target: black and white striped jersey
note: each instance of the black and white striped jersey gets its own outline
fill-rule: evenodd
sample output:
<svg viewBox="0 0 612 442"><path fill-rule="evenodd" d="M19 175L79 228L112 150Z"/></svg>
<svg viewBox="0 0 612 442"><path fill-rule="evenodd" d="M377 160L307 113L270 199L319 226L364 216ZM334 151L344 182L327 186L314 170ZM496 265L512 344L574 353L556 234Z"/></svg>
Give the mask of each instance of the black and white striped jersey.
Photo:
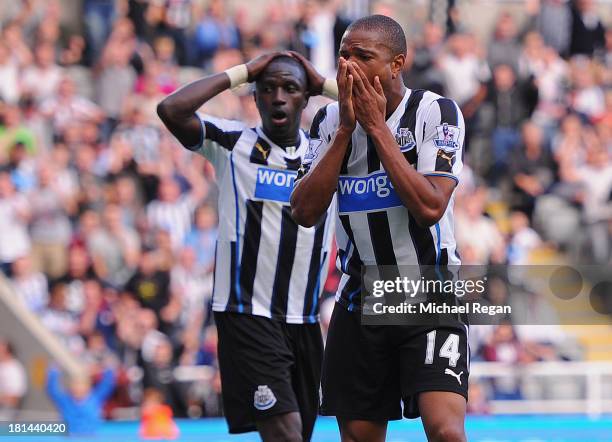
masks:
<svg viewBox="0 0 612 442"><path fill-rule="evenodd" d="M351 310L360 305L361 265L456 265L460 263L453 231L453 194L445 213L438 223L430 227L421 227L400 200L380 161L373 142L358 124L353 134L341 170L334 204L337 212L336 235L338 251L337 266L343 273L336 297L337 301ZM462 168L462 148L465 131L464 120L456 102L425 90L407 90L399 106L387 120L387 125L395 136L399 148L408 162L424 175L440 175L456 180ZM309 150L300 169L298 179L315 166L331 143L339 123L339 103L332 103L318 111L311 128Z"/></svg>
<svg viewBox="0 0 612 442"><path fill-rule="evenodd" d="M310 323L318 321L319 297L326 280L334 220L331 210L312 228L301 227L292 219L289 200L296 176L309 143L307 134L300 130L300 146L284 148L277 146L266 136L261 128L249 128L241 123L207 116L200 116L203 130L202 144L190 148L208 159L215 168L219 190L219 222L213 295L213 310L252 314L292 323Z"/></svg>

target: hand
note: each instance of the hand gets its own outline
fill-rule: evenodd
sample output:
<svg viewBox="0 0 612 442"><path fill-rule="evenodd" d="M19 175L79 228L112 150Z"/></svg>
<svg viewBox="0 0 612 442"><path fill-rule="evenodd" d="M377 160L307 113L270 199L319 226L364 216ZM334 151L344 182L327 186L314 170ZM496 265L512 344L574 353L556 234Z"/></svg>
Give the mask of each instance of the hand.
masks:
<svg viewBox="0 0 612 442"><path fill-rule="evenodd" d="M354 78L353 97L355 115L357 120L367 133L376 128L386 124L386 100L380 80L377 75L374 80L374 86L372 86L363 72L356 63L348 63L349 74Z"/></svg>
<svg viewBox="0 0 612 442"><path fill-rule="evenodd" d="M301 54L297 52L293 51L289 51L289 54L294 58L301 62L306 72L308 79L308 92L309 96L313 96L320 95L323 90L323 86L325 79L314 67L311 62L307 59Z"/></svg>
<svg viewBox="0 0 612 442"><path fill-rule="evenodd" d="M339 66L337 74L337 80L339 92L338 103L339 101L339 107L340 127L345 129L352 133L356 125L356 118L353 103L353 85L354 79L353 75L348 74L348 63L344 58L340 57L339 62Z"/></svg>
<svg viewBox="0 0 612 442"><path fill-rule="evenodd" d="M273 59L278 57L282 55L290 56L290 54L285 51L281 52L277 51L263 54L246 63L248 73L248 77L247 81L250 82L256 81L257 78L265 68Z"/></svg>

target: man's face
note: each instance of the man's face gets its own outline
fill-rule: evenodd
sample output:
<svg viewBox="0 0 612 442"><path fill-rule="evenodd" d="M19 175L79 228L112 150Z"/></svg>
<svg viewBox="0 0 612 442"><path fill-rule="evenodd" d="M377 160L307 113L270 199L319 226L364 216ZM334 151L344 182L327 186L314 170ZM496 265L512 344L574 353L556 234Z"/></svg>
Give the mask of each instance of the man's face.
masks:
<svg viewBox="0 0 612 442"><path fill-rule="evenodd" d="M295 63L280 59L274 59L266 68L256 83L255 100L265 131L270 135L281 137L293 137L298 131L302 112L308 102L307 89L307 80L304 70Z"/></svg>
<svg viewBox="0 0 612 442"><path fill-rule="evenodd" d="M365 74L370 84L374 84L374 78L378 76L386 96L391 89L392 79L392 74L399 75L406 57L398 56L394 57L390 48L381 39L380 35L373 31L369 31L361 29L355 29L347 32L342 38L339 55L348 61L356 63Z"/></svg>

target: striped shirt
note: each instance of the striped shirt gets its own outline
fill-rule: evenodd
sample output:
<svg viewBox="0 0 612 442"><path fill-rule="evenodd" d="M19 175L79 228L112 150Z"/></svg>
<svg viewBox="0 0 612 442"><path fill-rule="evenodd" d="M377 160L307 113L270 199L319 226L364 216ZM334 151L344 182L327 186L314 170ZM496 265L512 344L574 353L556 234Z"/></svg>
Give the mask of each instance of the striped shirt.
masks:
<svg viewBox="0 0 612 442"><path fill-rule="evenodd" d="M250 129L241 123L206 116L201 118L203 131L202 144L189 148L206 157L215 167L219 190L219 228L216 248L213 296L213 310L253 314L291 323L312 323L318 321L319 299L327 273L334 218L326 214L317 225L307 228L300 226L292 219L289 198L296 175L309 144L307 135L300 130L300 146L284 148L277 146L265 135L260 127Z"/></svg>
<svg viewBox="0 0 612 442"><path fill-rule="evenodd" d="M340 173L335 202L337 218L336 233L338 252L337 265L342 273L336 300L350 310L360 307L361 269L363 265L459 265L453 228L453 195L443 216L433 227L421 227L399 198L380 161L373 141L358 123L352 137ZM424 175L448 177L457 181L462 167L462 148L465 130L463 117L455 102L428 91L408 89L398 107L387 120L387 125L395 137L399 148L408 162ZM339 124L339 103L332 103L319 110L313 121L310 134L311 140L309 149L299 173L298 179L316 165L331 144Z"/></svg>
<svg viewBox="0 0 612 442"><path fill-rule="evenodd" d="M149 224L155 229L164 230L169 233L173 248L177 249L183 245L185 239L191 228L193 214L198 202L191 194L181 195L175 202L156 200L150 202L146 209L146 213Z"/></svg>

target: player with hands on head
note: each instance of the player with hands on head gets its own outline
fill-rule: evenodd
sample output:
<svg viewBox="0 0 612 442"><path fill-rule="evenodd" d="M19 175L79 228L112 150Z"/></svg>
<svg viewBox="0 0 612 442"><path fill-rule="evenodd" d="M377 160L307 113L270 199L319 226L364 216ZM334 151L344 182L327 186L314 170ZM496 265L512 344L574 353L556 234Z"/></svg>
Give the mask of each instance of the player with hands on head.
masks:
<svg viewBox="0 0 612 442"><path fill-rule="evenodd" d="M166 126L185 147L207 158L215 168L219 191L219 234L216 245L213 308L218 334L218 348L224 410L230 433L257 431L265 442L310 440L318 410L320 377L323 347L319 323L318 302L327 273L333 226L333 216L324 215L311 227L300 227L291 216L289 197L294 180L308 149L308 137L300 128L301 115L310 97L323 93L334 96L335 81L323 78L303 56L291 52L277 52L262 55L246 63L192 82L165 98L158 106L158 114ZM253 129L241 123L197 113L201 106L216 95L230 88L235 88L246 82L255 82L253 95L261 118L261 124Z"/></svg>

